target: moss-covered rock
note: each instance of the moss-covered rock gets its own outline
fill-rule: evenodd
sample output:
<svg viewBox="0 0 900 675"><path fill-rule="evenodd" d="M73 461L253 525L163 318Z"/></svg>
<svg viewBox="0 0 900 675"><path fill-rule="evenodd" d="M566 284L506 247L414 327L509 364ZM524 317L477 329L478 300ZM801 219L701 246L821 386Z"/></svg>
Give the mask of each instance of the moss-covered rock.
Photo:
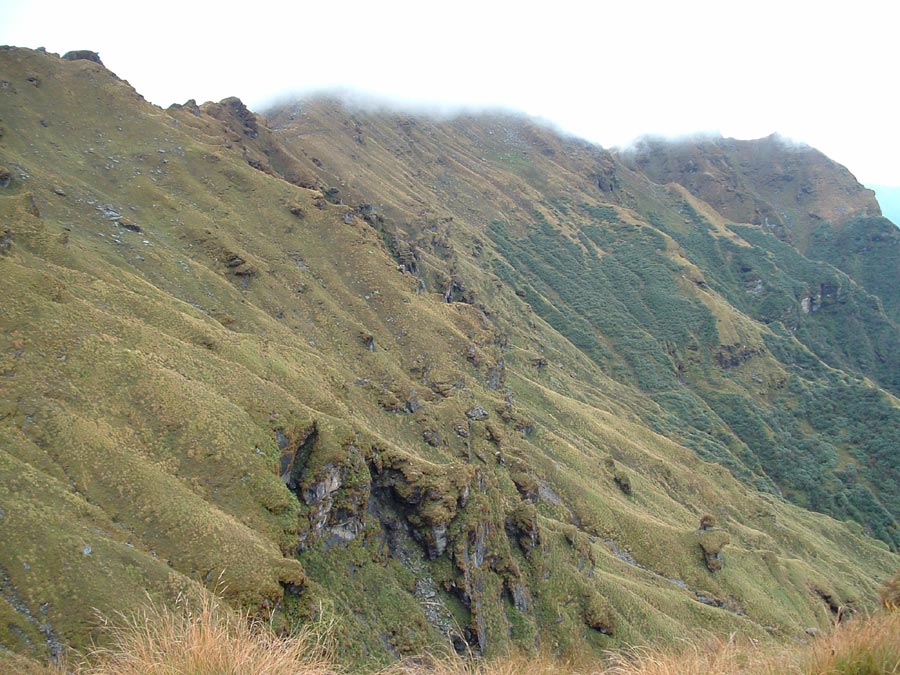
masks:
<svg viewBox="0 0 900 675"><path fill-rule="evenodd" d="M447 548L449 527L459 509L467 505L475 472L473 467L456 463L449 465L434 465L400 454L389 452L376 452L371 462L372 482L377 489L387 491L391 497L401 504L413 529L414 536L421 541L432 558L442 555Z"/></svg>
<svg viewBox="0 0 900 675"><path fill-rule="evenodd" d="M730 538L724 530L718 529L706 528L697 532L697 536L699 540L699 546L703 554L704 561L709 571L714 572L721 570L724 564L723 548L730 542Z"/></svg>

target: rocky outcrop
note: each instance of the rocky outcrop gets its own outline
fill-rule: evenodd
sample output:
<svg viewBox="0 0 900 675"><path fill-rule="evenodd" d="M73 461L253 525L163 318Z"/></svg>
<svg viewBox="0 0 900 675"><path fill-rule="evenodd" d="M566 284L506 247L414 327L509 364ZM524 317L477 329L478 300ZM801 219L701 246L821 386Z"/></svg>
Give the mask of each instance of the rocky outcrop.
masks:
<svg viewBox="0 0 900 675"><path fill-rule="evenodd" d="M593 177L598 189L606 193L613 193L620 188L621 184L617 172L617 168L613 162L608 159L598 168L597 172Z"/></svg>
<svg viewBox="0 0 900 675"><path fill-rule="evenodd" d="M73 50L65 53L61 58L68 61L85 60L93 62L98 64L103 65L98 53L90 50Z"/></svg>
<svg viewBox="0 0 900 675"><path fill-rule="evenodd" d="M8 623L8 628L27 644L31 641L31 637L40 636L45 643L53 663L58 664L65 656L66 650L57 633L51 624L47 616L47 607L46 603L40 605L37 616L31 611L28 605L22 598L5 571L0 567L0 599L13 613L12 617L5 619Z"/></svg>
<svg viewBox="0 0 900 675"><path fill-rule="evenodd" d="M394 235L389 249L397 261L401 271L411 274L418 278L420 277L419 260L419 253L417 247L406 240L397 235Z"/></svg>
<svg viewBox="0 0 900 675"><path fill-rule="evenodd" d="M754 357L762 354L763 350L759 347L747 345L742 345L733 344L729 345L720 345L715 353L715 358L718 365L724 369L729 369L737 367Z"/></svg>
<svg viewBox="0 0 900 675"><path fill-rule="evenodd" d="M533 504L537 502L540 496L540 482L533 476L529 472L524 464L519 461L514 461L511 465L509 471L510 476L518 492L524 500Z"/></svg>
<svg viewBox="0 0 900 675"><path fill-rule="evenodd" d="M412 529L411 534L424 548L429 558L436 558L447 550L449 526L459 510L465 507L468 501L475 470L470 465L454 464L445 466L429 464L398 455L385 453L374 456L369 466L372 478L372 486L398 505Z"/></svg>
<svg viewBox="0 0 900 675"><path fill-rule="evenodd" d="M522 502L514 508L512 512L507 516L505 523L506 532L511 541L515 542L527 557L540 545L540 533L537 518L537 512L532 502Z"/></svg>
<svg viewBox="0 0 900 675"><path fill-rule="evenodd" d="M281 479L304 506L305 522L299 533L298 550L306 550L314 541L325 540L326 546L354 540L364 528L366 507L369 497L369 487L363 454L354 444L348 443L337 452L321 445L318 423L314 421L308 426L294 433L292 441L281 429L275 433L281 451Z"/></svg>
<svg viewBox="0 0 900 675"><path fill-rule="evenodd" d="M228 127L252 139L258 138L260 126L255 114L251 112L238 97L229 97L216 104L205 104L202 109L212 116L226 123Z"/></svg>
<svg viewBox="0 0 900 675"><path fill-rule="evenodd" d="M722 569L724 562L724 558L722 552L723 548L730 542L730 537L724 530L712 527L706 527L697 531L698 543L703 554L703 558L706 565L710 572L716 572Z"/></svg>
<svg viewBox="0 0 900 675"><path fill-rule="evenodd" d="M614 635L613 627L614 623L612 613L608 604L598 593L588 593L582 602L582 615L584 623L592 629L604 635Z"/></svg>
<svg viewBox="0 0 900 675"><path fill-rule="evenodd" d="M800 309L803 314L810 314L835 303L839 302L841 291L840 286L834 283L828 282L824 282L819 285L819 289L814 293L809 293L802 298L800 302Z"/></svg>
<svg viewBox="0 0 900 675"><path fill-rule="evenodd" d="M480 405L477 405L467 411L466 415L470 420L475 421L484 421L489 417L489 413Z"/></svg>
<svg viewBox="0 0 900 675"><path fill-rule="evenodd" d="M611 474L614 482L625 495L631 496L633 489L631 477L629 473L611 457L604 458L604 466Z"/></svg>
<svg viewBox="0 0 900 675"><path fill-rule="evenodd" d="M282 480L292 492L297 493L302 480L302 476L312 450L318 438L318 423L314 420L308 425L287 435L283 429L277 429L275 433L278 446L282 453L280 460L280 472Z"/></svg>

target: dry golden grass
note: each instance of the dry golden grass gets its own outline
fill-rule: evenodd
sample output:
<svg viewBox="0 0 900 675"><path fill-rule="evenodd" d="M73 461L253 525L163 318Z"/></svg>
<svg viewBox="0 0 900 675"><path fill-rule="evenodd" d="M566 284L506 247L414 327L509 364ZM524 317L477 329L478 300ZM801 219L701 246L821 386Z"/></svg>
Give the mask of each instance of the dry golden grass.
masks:
<svg viewBox="0 0 900 675"><path fill-rule="evenodd" d="M680 650L668 652L649 649L635 648L613 656L608 667L596 672L608 675L749 675L800 674L804 672L796 663L797 653L787 653L775 655L771 652L758 649L753 644L741 644L734 641L716 641L705 645L689 644Z"/></svg>
<svg viewBox="0 0 900 675"><path fill-rule="evenodd" d="M134 616L108 626L109 634L108 646L92 650L73 671L81 675L247 675L253 674L278 675L324 675L336 672L330 650L330 630L321 626L305 627L289 637L280 637L266 624L230 610L212 599L195 606L184 603L175 610L153 606Z"/></svg>
<svg viewBox="0 0 900 675"><path fill-rule="evenodd" d="M382 671L381 675L733 675L900 675L900 613L895 612L856 620L836 626L833 632L808 644L799 644L795 647L763 648L750 641L736 639L716 640L705 644L687 643L683 649L668 650L636 648L612 654L604 664L571 666L545 657L516 657L490 662L467 661L455 656L420 659Z"/></svg>
<svg viewBox="0 0 900 675"><path fill-rule="evenodd" d="M152 608L119 623L106 626L111 638L108 647L96 649L69 667L51 668L12 654L0 655L0 673L96 675L337 675L345 670L336 665L327 624L303 629L291 637L278 637L269 626L227 609L212 600L197 607L182 606L179 610ZM636 648L610 655L604 663L572 665L546 656L513 656L492 661L469 659L452 654L432 655L411 659L379 671L376 675L900 675L900 611L856 619L837 626L832 633L796 647L762 648L752 642L737 639L719 640L702 645L691 643L679 650Z"/></svg>
<svg viewBox="0 0 900 675"><path fill-rule="evenodd" d="M830 635L817 642L816 647L810 651L806 672L812 675L838 674L843 675L875 675L900 673L900 611L883 614L864 621L855 621L845 627L841 626Z"/></svg>
<svg viewBox="0 0 900 675"><path fill-rule="evenodd" d="M490 661L479 661L454 654L434 655L412 659L380 671L377 675L553 675L565 673L576 674L576 670L564 663L544 656L516 656Z"/></svg>
<svg viewBox="0 0 900 675"><path fill-rule="evenodd" d="M65 671L61 668L53 667L21 655L0 650L0 674L5 675L59 675Z"/></svg>
<svg viewBox="0 0 900 675"><path fill-rule="evenodd" d="M867 619L859 618L837 626L830 634L817 639L810 644L790 648L762 649L751 643L734 640L721 640L705 645L691 644L681 651L662 651L637 648L614 656L608 668L593 672L608 675L895 675L900 673L900 613L879 614Z"/></svg>
<svg viewBox="0 0 900 675"><path fill-rule="evenodd" d="M880 592L881 602L885 609L889 611L894 611L900 609L900 571L894 577L886 582Z"/></svg>

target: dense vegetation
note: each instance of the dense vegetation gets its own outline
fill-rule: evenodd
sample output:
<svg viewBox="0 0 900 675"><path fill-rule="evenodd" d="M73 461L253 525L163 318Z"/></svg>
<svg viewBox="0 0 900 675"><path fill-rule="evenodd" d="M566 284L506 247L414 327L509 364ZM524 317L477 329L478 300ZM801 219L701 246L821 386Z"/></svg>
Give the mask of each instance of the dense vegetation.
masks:
<svg viewBox="0 0 900 675"><path fill-rule="evenodd" d="M889 347L898 332L882 312L878 301L828 265L807 260L791 247L750 227L730 225L749 246L714 236L711 225L687 203L681 205L693 226L688 234L666 226L657 215L650 218L658 229L623 223L613 208L584 207L585 220L578 221L570 208L560 218L577 229L572 235L550 225L540 212L515 235L508 224L496 220L487 230L502 257L493 263L494 272L522 295L541 317L594 360L612 377L648 391L670 416L653 418L654 427L730 468L735 475L763 489L771 489L770 480L792 501L839 518L852 518L894 548L900 545L897 467L900 462L900 413L886 396L855 378L838 375L823 364L869 375L893 390L900 368L897 352ZM735 366L719 351L720 338L712 312L699 301L671 291L683 269L666 255L665 227L704 273L704 282L743 312L774 328L766 337L766 349L793 374L786 389L774 392L765 403L738 389L724 393L711 386L709 374L716 355L720 365ZM820 289L805 312L797 298L812 297L812 289Z"/></svg>
<svg viewBox="0 0 900 675"><path fill-rule="evenodd" d="M885 218L856 217L838 226L825 222L812 231L810 248L807 254L810 258L827 262L844 271L881 301L886 313L895 323L900 322L900 300L896 291L900 282L900 272L896 264L900 242L900 228Z"/></svg>

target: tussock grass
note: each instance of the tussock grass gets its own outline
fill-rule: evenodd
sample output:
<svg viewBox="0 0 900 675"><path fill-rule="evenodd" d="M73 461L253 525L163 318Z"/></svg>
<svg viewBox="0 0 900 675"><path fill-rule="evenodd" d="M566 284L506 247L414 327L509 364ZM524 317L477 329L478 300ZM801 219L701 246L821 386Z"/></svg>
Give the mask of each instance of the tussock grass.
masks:
<svg viewBox="0 0 900 675"><path fill-rule="evenodd" d="M5 675L59 675L65 671L61 668L50 666L25 656L5 651L0 648L0 674Z"/></svg>
<svg viewBox="0 0 900 675"><path fill-rule="evenodd" d="M831 633L808 644L795 647L761 648L751 642L732 639L715 641L704 645L690 643L682 650L666 651L637 648L615 655L608 668L590 672L605 675L892 675L900 673L900 613L893 612L854 620L844 624L838 624Z"/></svg>
<svg viewBox="0 0 900 675"><path fill-rule="evenodd" d="M880 591L880 595L882 604L887 610L892 611L900 609L900 571L892 579L888 580Z"/></svg>
<svg viewBox="0 0 900 675"><path fill-rule="evenodd" d="M895 612L885 615L880 615L865 621L855 621L845 628L841 626L832 634L820 640L811 652L806 672L812 675L826 674L843 675L875 675L900 673L900 612Z"/></svg>
<svg viewBox="0 0 900 675"><path fill-rule="evenodd" d="M431 655L425 657L412 659L380 671L377 675L551 675L580 672L568 665L546 656L512 656L500 659L485 661L472 660L455 654Z"/></svg>
<svg viewBox="0 0 900 675"><path fill-rule="evenodd" d="M539 143L523 168L498 138L473 118L446 126L417 121L415 157L404 153L413 132L397 118L367 117L365 147L346 132L347 111L313 104L291 155L325 158L325 173L297 166L294 183L326 186L342 175L345 206L320 202L323 194L282 181L247 164L269 153L234 141L214 115L162 114L102 67L25 50L0 50L4 79L21 83L3 102L3 162L17 174L0 199L0 220L10 227L0 277L0 373L5 373L0 404L0 567L24 604L46 602L48 625L76 651L88 644L92 610L134 612L148 594L162 603L227 569L228 602L245 607L281 599L281 583L300 585L304 572L292 554L318 514L279 479L279 438L317 424L318 440L305 459L309 480L330 463L347 471L330 516L364 506L372 489L368 458L409 457L417 491L440 493L416 518L427 526L453 519L459 553L423 563L437 585L459 580L467 533L481 529L493 560L476 573L490 656L541 642L587 659L616 644L753 628L745 618L698 603L694 592L735 599L754 623L791 635L825 618L819 588L837 602L870 596L897 558L856 528L781 502L741 484L723 467L699 461L687 441L731 461L737 440L716 417L758 440L761 458L795 438L856 436L882 449L891 412L865 389L841 385L792 335L776 336L726 298L800 315L794 290L834 278L748 227L755 246L730 246L683 219L697 209L622 171L622 192L636 195L639 211L598 204L595 151L539 131L521 129ZM346 547L312 547L301 558L314 595L341 611L342 663L385 663L392 652L422 653L437 639L410 588L414 576L386 555L377 518L358 508L368 532ZM37 651L45 642L39 626L0 598L0 643ZM715 514L730 540L721 574L704 568L696 528L703 513ZM506 536L506 519L545 487L560 499L537 499L536 520L519 521L542 540L532 552ZM679 383L664 341L647 331L657 322L679 344L700 345L696 358L680 354L699 399ZM460 508L453 476L462 457L484 477L484 488ZM712 360L719 345L754 347L753 364L718 374ZM406 251L421 247L422 282L396 268L393 226ZM771 301L746 295L740 261L766 272ZM564 314L557 331L518 295L527 291ZM347 208L376 198L386 226L370 227ZM531 595L531 611L511 610L503 595L516 578ZM455 431L476 402L491 416L465 437ZM464 281L476 304L443 300L452 275ZM845 354L822 332L806 341L842 364ZM106 203L127 214L142 235L101 215ZM492 390L485 380L502 358L507 385ZM604 625L607 610L616 620L614 639L585 629ZM832 466L818 461L778 465L784 470ZM638 369L643 380L666 396L631 386ZM605 539L647 570L616 556ZM838 328L866 326L852 314ZM436 446L423 442L425 430L442 438ZM596 346L596 362L575 342ZM632 494L617 488L625 471ZM430 192L449 177L456 187ZM448 595L451 615L465 611ZM848 296L847 308L871 305ZM420 409L398 413L408 399ZM599 463L613 458L616 474ZM374 352L358 336L372 336Z"/></svg>
<svg viewBox="0 0 900 675"><path fill-rule="evenodd" d="M266 623L232 611L212 598L196 604L183 602L174 610L153 605L132 616L107 625L108 637L107 646L92 649L72 671L84 675L246 675L254 674L279 675L328 675L338 672L333 663L332 646L329 627L316 624L302 628L290 636L281 637Z"/></svg>
<svg viewBox="0 0 900 675"><path fill-rule="evenodd" d="M713 642L703 645L691 643L676 651L668 652L642 648L636 648L615 655L605 670L595 671L607 675L696 675L712 673L719 675L774 675L778 673L785 675L789 673L799 675L804 672L796 662L797 655L788 653L776 657L771 652L757 649L753 644L741 644L730 640Z"/></svg>
<svg viewBox="0 0 900 675"><path fill-rule="evenodd" d="M76 663L56 669L42 666L12 654L0 655L0 672L88 675L338 675L346 671L337 665L328 622L303 628L291 636L280 637L266 624L225 608L212 599L191 607L186 602L174 610L154 606L118 623L108 623L109 646L92 650ZM451 654L432 654L406 660L377 672L381 675L900 675L900 612L890 612L837 625L832 632L809 643L778 647L761 647L752 641L732 638L703 643L687 643L680 649L635 648L610 654L602 663L565 663L545 655L519 655L484 662Z"/></svg>

